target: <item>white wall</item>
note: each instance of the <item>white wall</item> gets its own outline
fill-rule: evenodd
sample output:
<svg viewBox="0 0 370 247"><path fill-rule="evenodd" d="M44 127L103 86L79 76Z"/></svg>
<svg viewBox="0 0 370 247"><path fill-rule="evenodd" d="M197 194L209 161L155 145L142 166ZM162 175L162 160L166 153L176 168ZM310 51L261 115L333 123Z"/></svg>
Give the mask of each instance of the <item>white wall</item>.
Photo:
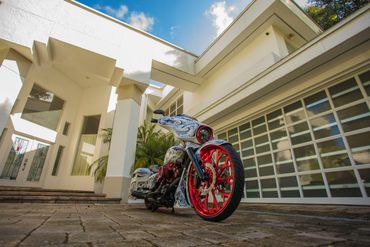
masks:
<svg viewBox="0 0 370 247"><path fill-rule="evenodd" d="M287 55L281 53L281 43L278 42L277 38L279 35L271 25L268 29L263 32L251 43L242 49L240 53L235 56L210 75L208 77L196 91L192 93L188 92L184 92L184 111L194 116L198 117L201 113L204 110L212 104L217 104L224 96L233 92L240 86L246 83L250 79L273 64L284 55ZM268 31L269 35L265 35Z"/></svg>

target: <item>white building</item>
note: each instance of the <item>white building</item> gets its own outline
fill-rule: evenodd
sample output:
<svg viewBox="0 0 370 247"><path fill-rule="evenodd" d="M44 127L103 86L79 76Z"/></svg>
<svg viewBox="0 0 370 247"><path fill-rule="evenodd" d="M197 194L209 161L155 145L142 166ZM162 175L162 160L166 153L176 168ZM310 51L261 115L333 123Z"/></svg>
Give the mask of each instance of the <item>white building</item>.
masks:
<svg viewBox="0 0 370 247"><path fill-rule="evenodd" d="M109 164L103 190L109 197L122 197L126 202L130 168L134 160L137 126L157 108L165 109L170 113L186 113L213 127L219 138L227 139L238 151L244 163L246 182L244 202L351 204L370 204L370 16L370 4L324 33L295 3L287 0L254 0L217 39L199 57L167 42L71 0L32 0L28 1L2 0L0 4L0 134L0 185L79 190L94 190L94 179L87 171L88 164L109 151L97 131L113 126L113 136L109 153ZM149 86L149 80L156 80L167 85L161 88Z"/></svg>

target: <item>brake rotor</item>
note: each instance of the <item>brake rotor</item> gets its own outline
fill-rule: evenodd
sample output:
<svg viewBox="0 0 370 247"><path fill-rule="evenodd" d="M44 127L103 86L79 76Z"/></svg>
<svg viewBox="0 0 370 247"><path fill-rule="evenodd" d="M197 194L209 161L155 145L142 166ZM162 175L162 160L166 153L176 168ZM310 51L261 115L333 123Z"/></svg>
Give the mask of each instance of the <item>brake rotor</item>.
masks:
<svg viewBox="0 0 370 247"><path fill-rule="evenodd" d="M200 188L201 193L207 194L215 187L217 175L216 177L216 171L212 164L210 163L206 163L205 165L206 169L208 172L209 178L208 183L211 179L211 182L207 184L210 186L205 185Z"/></svg>

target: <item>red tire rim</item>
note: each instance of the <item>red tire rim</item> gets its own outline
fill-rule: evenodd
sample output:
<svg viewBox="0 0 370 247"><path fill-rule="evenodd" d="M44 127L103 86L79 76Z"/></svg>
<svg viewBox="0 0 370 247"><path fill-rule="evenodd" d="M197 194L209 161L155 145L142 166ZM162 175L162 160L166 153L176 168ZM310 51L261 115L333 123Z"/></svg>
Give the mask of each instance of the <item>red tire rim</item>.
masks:
<svg viewBox="0 0 370 247"><path fill-rule="evenodd" d="M235 180L234 165L228 152L222 146L213 146L201 151L200 156L202 161L204 172L208 174L209 179L205 181L200 180L196 172L194 164L190 165L188 181L189 196L194 209L200 214L207 217L214 217L221 213L227 206L230 201L233 192Z"/></svg>

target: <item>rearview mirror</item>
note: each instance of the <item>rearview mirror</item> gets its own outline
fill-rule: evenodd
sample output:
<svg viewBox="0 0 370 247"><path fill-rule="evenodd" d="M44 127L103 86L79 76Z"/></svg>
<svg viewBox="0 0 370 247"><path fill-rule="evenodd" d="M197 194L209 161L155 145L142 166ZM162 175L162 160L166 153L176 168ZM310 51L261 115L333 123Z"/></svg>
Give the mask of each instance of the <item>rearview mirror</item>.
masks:
<svg viewBox="0 0 370 247"><path fill-rule="evenodd" d="M165 111L161 110L162 109L158 109L153 112L155 114L159 114L165 116Z"/></svg>

